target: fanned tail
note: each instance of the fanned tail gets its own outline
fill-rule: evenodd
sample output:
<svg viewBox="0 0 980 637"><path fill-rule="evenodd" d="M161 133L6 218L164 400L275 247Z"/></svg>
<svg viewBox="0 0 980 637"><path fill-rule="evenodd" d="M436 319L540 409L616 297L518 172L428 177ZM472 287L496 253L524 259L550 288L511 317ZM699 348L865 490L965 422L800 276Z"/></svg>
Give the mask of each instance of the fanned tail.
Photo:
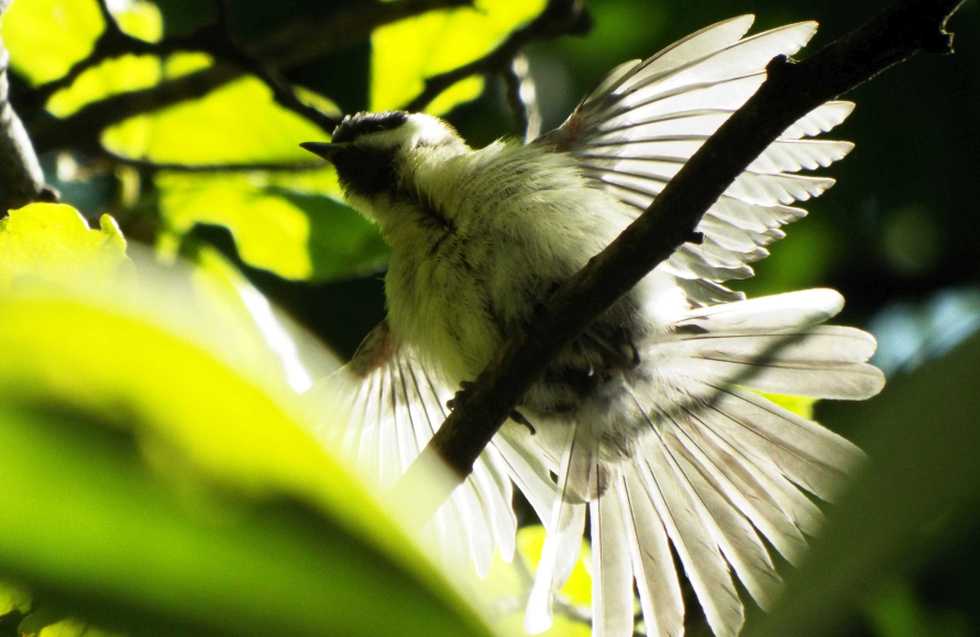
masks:
<svg viewBox="0 0 980 637"><path fill-rule="evenodd" d="M810 290L692 310L677 319L670 332L643 352L654 377L628 385L622 425L636 439L629 456L615 462L599 452L590 428L578 426L559 473L565 502L558 509L575 510L583 490L568 486L586 478L596 485L588 494L594 566L594 635L627 637L633 634L633 585L635 580L648 636L683 636L685 613L676 557L715 635L737 635L745 619L736 579L763 610L770 607L781 585L767 543L790 563L797 563L806 546L806 537L819 532L823 514L806 493L831 501L846 475L860 463L864 454L845 438L760 396L748 388L810 396L858 399L876 394L884 383L879 371L865 362L874 351L874 339L853 328L819 325L840 311L843 299L832 290ZM556 591L563 573L552 567L541 590ZM570 542L571 526L564 526L565 538L549 538L555 548Z"/></svg>

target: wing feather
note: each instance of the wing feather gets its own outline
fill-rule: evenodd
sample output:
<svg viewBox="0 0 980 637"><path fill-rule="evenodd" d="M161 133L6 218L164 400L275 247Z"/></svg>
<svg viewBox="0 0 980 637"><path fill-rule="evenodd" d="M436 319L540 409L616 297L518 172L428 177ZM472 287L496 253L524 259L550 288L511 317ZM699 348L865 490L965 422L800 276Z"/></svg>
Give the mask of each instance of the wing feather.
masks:
<svg viewBox="0 0 980 637"><path fill-rule="evenodd" d="M585 177L615 197L637 214L644 211L693 154L765 81L765 66L775 55L793 55L809 41L818 26L813 21L791 24L744 38L753 17L741 16L705 28L641 62L632 61L616 68L575 110L562 126L536 141L573 155ZM808 139L840 124L854 108L850 102L829 102L808 113L785 131L735 180L704 217L698 229L706 239L702 244L686 243L659 267L675 276L693 306L702 306L739 297L724 286L725 281L750 277L754 271L747 265L768 255L764 247L785 236L779 228L806 215L791 204L818 196L834 184L834 179L795 173L827 167L847 155L854 146L846 141Z"/></svg>

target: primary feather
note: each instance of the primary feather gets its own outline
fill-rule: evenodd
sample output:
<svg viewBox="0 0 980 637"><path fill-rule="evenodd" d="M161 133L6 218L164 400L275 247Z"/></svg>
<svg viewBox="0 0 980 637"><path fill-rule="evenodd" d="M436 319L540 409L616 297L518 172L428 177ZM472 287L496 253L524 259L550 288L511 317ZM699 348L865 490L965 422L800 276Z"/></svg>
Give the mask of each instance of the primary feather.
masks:
<svg viewBox="0 0 980 637"><path fill-rule="evenodd" d="M715 635L736 635L745 619L736 581L765 609L781 586L768 546L795 564L823 518L809 494L831 501L848 473L862 460L861 452L846 439L749 391L753 389L824 398L864 399L880 391L881 372L866 363L876 346L871 336L856 329L824 325L844 304L832 290L810 290L747 300L725 282L752 276L752 267L805 211L792 205L823 193L834 180L798 172L829 166L852 150L850 142L810 139L844 121L854 105L830 101L801 118L768 147L707 211L698 227L704 241L684 244L557 355L518 406L537 433L507 423L430 524L448 558L466 556L484 573L494 552L513 553L516 522L510 506L511 483L518 485L549 531L528 603L527 628L537 631L550 625L554 597L572 570L587 519L593 544L593 625L596 636L632 636L635 584L648 635L682 635L685 611L676 556ZM617 66L559 128L527 145L504 140L473 151L441 120L416 113L361 114L345 119L335 133L335 145L317 150L332 160L351 202L376 221L393 251L386 281L388 317L330 384L346 403L347 426L329 434L385 485L400 476L440 424L453 386L475 377L490 361L507 335L535 319L535 307L639 215L694 153L765 81L765 66L775 55L792 55L812 37L817 25L804 21L745 38L753 18L742 16L707 27L650 57Z"/></svg>

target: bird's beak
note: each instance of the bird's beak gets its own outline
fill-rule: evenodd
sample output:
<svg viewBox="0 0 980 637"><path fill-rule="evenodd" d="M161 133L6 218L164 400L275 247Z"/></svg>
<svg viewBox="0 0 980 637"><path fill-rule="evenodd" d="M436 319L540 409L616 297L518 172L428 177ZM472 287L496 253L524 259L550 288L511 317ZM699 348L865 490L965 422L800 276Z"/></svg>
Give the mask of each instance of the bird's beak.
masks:
<svg viewBox="0 0 980 637"><path fill-rule="evenodd" d="M303 148L331 162L336 153L349 146L349 143L304 142L299 145Z"/></svg>

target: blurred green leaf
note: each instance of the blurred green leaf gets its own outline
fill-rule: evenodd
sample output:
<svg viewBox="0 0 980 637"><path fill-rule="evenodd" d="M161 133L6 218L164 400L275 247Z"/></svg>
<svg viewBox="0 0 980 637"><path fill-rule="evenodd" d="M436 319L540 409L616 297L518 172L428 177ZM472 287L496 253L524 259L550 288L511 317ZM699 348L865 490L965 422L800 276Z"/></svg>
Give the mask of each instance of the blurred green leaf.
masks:
<svg viewBox="0 0 980 637"><path fill-rule="evenodd" d="M0 582L0 617L15 612L25 613L30 607L31 603L31 597L29 593L21 588L4 582Z"/></svg>
<svg viewBox="0 0 980 637"><path fill-rule="evenodd" d="M3 26L3 39L10 53L14 68L34 84L55 80L64 75L73 64L86 57L92 49L97 38L104 28L103 20L95 0L32 0L14 2L4 15ZM115 3L114 17L122 30L132 36L149 41L159 40L163 31L162 17L156 5L143 0ZM116 69L111 76L118 83L135 69L131 66L123 66ZM145 69L141 69L134 77L146 77Z"/></svg>
<svg viewBox="0 0 980 637"><path fill-rule="evenodd" d="M473 8L468 7L431 12L379 28L372 35L371 110L384 110L401 107L424 88L424 78L461 66L486 54L513 30L540 13L545 4L544 0L525 2L518 0L478 0ZM473 99L482 92L483 78L470 78L452 85L427 111L438 114L446 112L459 103Z"/></svg>
<svg viewBox="0 0 980 637"><path fill-rule="evenodd" d="M13 2L3 16L3 41L10 53L12 65L19 73L35 84L54 80L65 74L71 65L87 56L104 25L95 0L31 0Z"/></svg>
<svg viewBox="0 0 980 637"><path fill-rule="evenodd" d="M269 270L285 278L322 280L377 272L386 260L387 249L374 226L353 210L327 194L339 191L333 169L290 175L246 174L191 175L174 173L162 174L156 180L161 192L160 209L169 231L178 235L186 233L198 222L227 226L235 239L241 258L250 265Z"/></svg>
<svg viewBox="0 0 980 637"><path fill-rule="evenodd" d="M0 263L0 291L21 279L36 279L51 276L59 277L70 275L82 268L100 278L117 269L125 259L126 242L113 218L102 214L98 231L90 229L85 219L71 206L60 204L38 203L10 211L8 216L0 221L0 254L4 255Z"/></svg>
<svg viewBox="0 0 980 637"><path fill-rule="evenodd" d="M48 111L59 117L67 117L89 103L120 93L147 88L155 85L163 79L171 79L209 66L212 58L202 53L176 53L162 62L158 57L149 55L126 55L107 60L86 70L69 86L54 93L47 103Z"/></svg>
<svg viewBox="0 0 980 637"><path fill-rule="evenodd" d="M299 147L299 143L325 137L323 131L302 117L277 105L269 88L257 78L246 76L216 89L200 99L180 103L152 114L136 116L106 130L102 139L104 145L112 151L124 156L162 162L196 164L305 161L310 159L310 154Z"/></svg>
<svg viewBox="0 0 980 637"><path fill-rule="evenodd" d="M73 251L86 258L100 233L82 227L60 232L66 206L37 205L15 212L0 234L9 248L40 243L38 234L60 249L45 252L19 251L44 277L23 280L0 294L0 358L19 364L0 366L0 571L69 603L88 619L127 628L171 626L178 635L217 630L241 634L445 635L490 634L472 608L343 464L325 451L310 432L313 420L307 402L290 389L285 370L268 364L279 352L255 357L256 348L271 347L266 332L227 328L236 310L216 311L217 293L202 301L179 272L157 272L144 263L135 277L105 276L105 268L64 270L59 259ZM317 404L318 414L331 413L328 404ZM43 212L59 223L45 226ZM116 232L109 245L123 241ZM48 272L46 256L55 254Z"/></svg>

